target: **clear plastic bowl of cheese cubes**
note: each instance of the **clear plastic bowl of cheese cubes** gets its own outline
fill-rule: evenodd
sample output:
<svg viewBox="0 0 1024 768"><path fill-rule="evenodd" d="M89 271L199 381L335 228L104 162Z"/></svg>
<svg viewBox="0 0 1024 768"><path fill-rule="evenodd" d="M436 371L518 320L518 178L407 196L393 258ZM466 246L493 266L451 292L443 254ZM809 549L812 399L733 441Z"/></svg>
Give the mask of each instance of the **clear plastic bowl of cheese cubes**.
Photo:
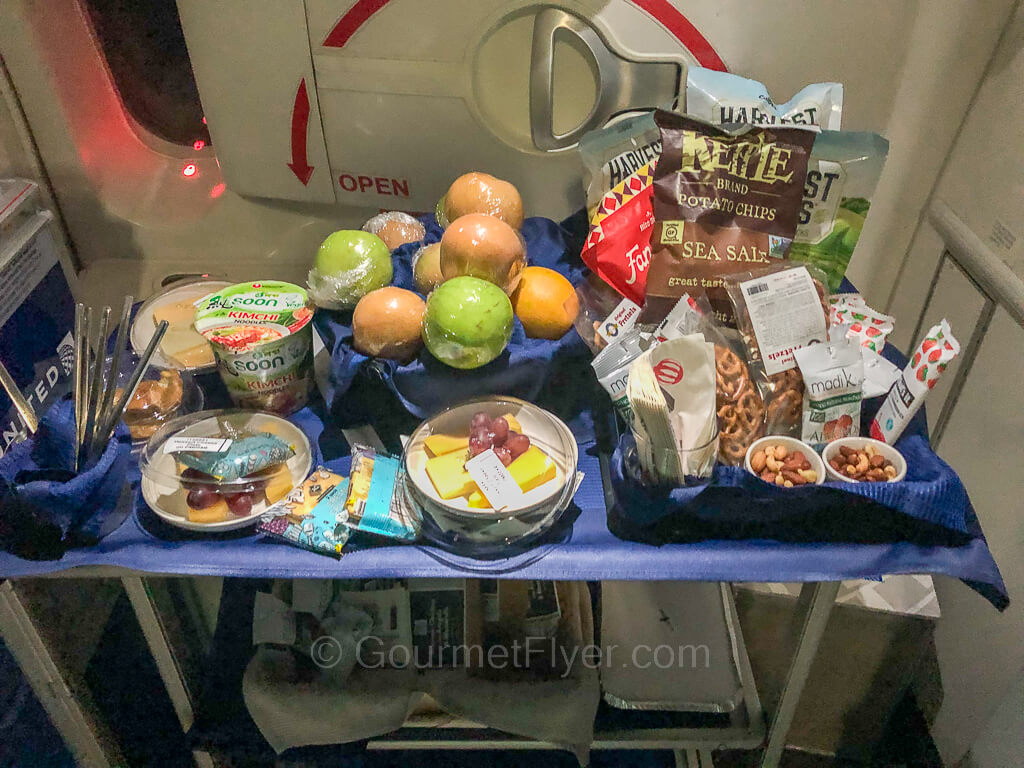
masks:
<svg viewBox="0 0 1024 768"><path fill-rule="evenodd" d="M186 370L194 373L216 369L216 363L212 347L193 327L196 301L230 285L224 281L205 279L177 281L160 293L153 296L141 305L135 315L130 332L130 342L136 354L141 354L154 334L160 321L167 319L169 326L153 357L153 364L158 367Z"/></svg>
<svg viewBox="0 0 1024 768"><path fill-rule="evenodd" d="M553 414L515 397L496 396L477 399L452 407L419 425L407 442L403 457L405 491L410 502L424 514L424 537L453 551L469 554L482 545L492 548L524 543L547 532L570 503L577 487L578 446L569 428ZM465 463L477 457L487 486L479 486Z"/></svg>
<svg viewBox="0 0 1024 768"><path fill-rule="evenodd" d="M270 505L284 498L310 474L312 463L310 444L304 433L290 422L267 413L236 410L208 410L180 417L166 423L147 442L140 456L142 494L149 507L166 523L189 530L225 531L254 524Z"/></svg>

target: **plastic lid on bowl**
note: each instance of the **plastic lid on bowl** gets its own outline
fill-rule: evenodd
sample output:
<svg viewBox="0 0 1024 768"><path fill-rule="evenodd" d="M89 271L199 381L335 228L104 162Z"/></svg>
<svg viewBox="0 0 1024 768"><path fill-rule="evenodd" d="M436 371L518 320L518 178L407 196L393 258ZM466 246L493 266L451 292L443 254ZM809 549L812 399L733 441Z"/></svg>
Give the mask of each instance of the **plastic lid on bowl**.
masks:
<svg viewBox="0 0 1024 768"><path fill-rule="evenodd" d="M230 493L235 489L245 489L253 483L253 476L281 465L287 465L295 477L305 478L311 469L312 457L309 442L302 430L286 420L268 413L236 410L207 410L179 417L166 423L147 442L140 455L140 467L144 478L163 487L173 488L199 485L212 486L221 492Z"/></svg>
<svg viewBox="0 0 1024 768"><path fill-rule="evenodd" d="M430 515L469 524L482 523L524 515L533 516L540 510L561 508L567 505L575 490L578 459L578 446L569 428L551 413L520 399L506 396L496 396L475 399L449 408L424 422L413 433L403 453L403 465L415 499ZM477 487L462 474L462 464L469 454L468 443L473 415L483 412L491 419L500 416L513 418L513 429L530 438L531 451L540 451L533 454L539 468L529 467L531 474L538 469L553 473L549 479L539 481L540 474L534 476L518 502L499 511L470 504L470 496ZM452 480L448 492L462 480L467 492L444 499L431 475L444 474L444 480ZM427 461L434 461L433 466L428 470Z"/></svg>

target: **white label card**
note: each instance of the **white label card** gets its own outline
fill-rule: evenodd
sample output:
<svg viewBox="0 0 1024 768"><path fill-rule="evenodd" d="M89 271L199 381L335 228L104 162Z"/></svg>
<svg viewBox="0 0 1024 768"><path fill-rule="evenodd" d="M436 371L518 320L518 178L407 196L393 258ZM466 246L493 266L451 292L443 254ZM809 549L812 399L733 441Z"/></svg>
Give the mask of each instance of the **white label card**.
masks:
<svg viewBox="0 0 1024 768"><path fill-rule="evenodd" d="M499 511L519 502L523 497L523 493L518 484L491 448L466 462L465 468L495 511Z"/></svg>
<svg viewBox="0 0 1024 768"><path fill-rule="evenodd" d="M811 343L827 341L826 318L814 282L806 268L794 268L773 273L749 280L740 284L766 372L770 376L796 367L793 351Z"/></svg>
<svg viewBox="0 0 1024 768"><path fill-rule="evenodd" d="M226 451L232 444L232 439L201 437L172 437L165 442L164 453L187 452L209 452L220 453Z"/></svg>

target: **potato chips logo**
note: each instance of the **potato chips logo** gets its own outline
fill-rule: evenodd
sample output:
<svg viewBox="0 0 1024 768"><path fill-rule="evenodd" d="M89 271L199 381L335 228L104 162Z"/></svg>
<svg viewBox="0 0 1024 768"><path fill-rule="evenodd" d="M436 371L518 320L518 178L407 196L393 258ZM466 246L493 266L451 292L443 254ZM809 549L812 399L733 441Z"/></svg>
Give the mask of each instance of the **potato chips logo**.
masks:
<svg viewBox="0 0 1024 768"><path fill-rule="evenodd" d="M731 176L748 181L768 184L787 183L793 179L794 171L789 168L792 150L767 141L764 132L758 132L752 140L739 137L719 139L692 131L682 131L681 172L699 174L704 177L712 177L718 172L724 171Z"/></svg>

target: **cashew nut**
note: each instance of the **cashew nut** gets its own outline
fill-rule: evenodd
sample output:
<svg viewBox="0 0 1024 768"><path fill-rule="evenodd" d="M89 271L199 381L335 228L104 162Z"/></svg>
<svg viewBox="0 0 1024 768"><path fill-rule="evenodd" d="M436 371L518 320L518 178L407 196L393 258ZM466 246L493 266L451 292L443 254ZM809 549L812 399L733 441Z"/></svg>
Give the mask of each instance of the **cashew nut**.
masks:
<svg viewBox="0 0 1024 768"><path fill-rule="evenodd" d="M766 460L766 465L768 469L774 472L778 472L781 470L782 466L780 462L776 461L775 457L771 454L768 454Z"/></svg>
<svg viewBox="0 0 1024 768"><path fill-rule="evenodd" d="M817 475L816 471L809 469L805 470L798 470L799 475L810 483L815 483L817 479Z"/></svg>

